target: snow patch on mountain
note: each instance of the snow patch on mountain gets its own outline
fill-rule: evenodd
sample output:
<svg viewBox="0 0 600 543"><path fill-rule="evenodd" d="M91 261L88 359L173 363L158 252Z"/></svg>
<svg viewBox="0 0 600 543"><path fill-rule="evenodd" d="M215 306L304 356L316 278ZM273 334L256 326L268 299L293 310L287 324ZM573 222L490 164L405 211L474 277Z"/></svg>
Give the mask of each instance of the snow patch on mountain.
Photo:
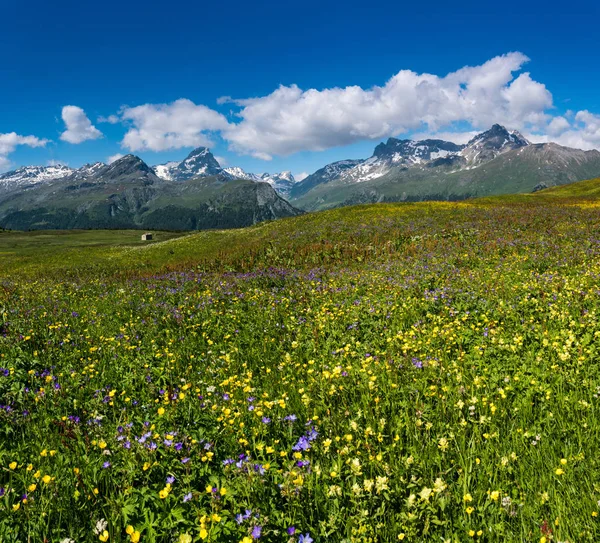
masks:
<svg viewBox="0 0 600 543"><path fill-rule="evenodd" d="M173 176L172 172L179 164L179 162L169 162L169 163L153 166L153 169L158 177L166 180L173 181Z"/></svg>
<svg viewBox="0 0 600 543"><path fill-rule="evenodd" d="M47 182L66 177L76 171L68 166L60 165L52 165L50 166L26 166L0 175L0 186L7 188L15 188Z"/></svg>
<svg viewBox="0 0 600 543"><path fill-rule="evenodd" d="M95 176L99 171L106 167L106 164L99 162L91 164L87 164L76 170L70 175L74 180L78 180L86 178Z"/></svg>
<svg viewBox="0 0 600 543"><path fill-rule="evenodd" d="M223 170L230 178L235 179L244 179L253 181L257 182L262 181L262 176L256 174L247 172L240 167L228 167Z"/></svg>

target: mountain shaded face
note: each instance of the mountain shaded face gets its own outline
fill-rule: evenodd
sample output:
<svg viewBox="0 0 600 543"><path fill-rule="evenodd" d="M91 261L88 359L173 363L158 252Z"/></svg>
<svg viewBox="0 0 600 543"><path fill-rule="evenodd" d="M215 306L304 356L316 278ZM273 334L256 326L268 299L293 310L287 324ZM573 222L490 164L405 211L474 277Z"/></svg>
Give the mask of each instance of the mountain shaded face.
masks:
<svg viewBox="0 0 600 543"><path fill-rule="evenodd" d="M134 174L139 172L144 173L148 173L152 172L151 168L137 156L131 155L127 155L107 166L101 175L115 177L122 175L127 175Z"/></svg>

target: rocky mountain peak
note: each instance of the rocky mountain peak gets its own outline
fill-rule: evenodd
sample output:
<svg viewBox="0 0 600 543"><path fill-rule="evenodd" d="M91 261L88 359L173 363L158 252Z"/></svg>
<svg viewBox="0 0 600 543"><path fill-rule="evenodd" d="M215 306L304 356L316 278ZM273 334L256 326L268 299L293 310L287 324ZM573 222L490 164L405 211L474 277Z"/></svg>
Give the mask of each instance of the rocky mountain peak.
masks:
<svg viewBox="0 0 600 543"><path fill-rule="evenodd" d="M382 143L377 146L374 151L373 158L383 159L393 163L404 164L409 165L418 164L459 152L464 147L454 143L436 139L430 139L415 141L407 139L403 140L399 140L394 138L389 138L386 143Z"/></svg>
<svg viewBox="0 0 600 543"><path fill-rule="evenodd" d="M208 148L204 147L198 147L190 152L188 156L181 162L171 162L166 164L158 165L153 168L158 177L168 180L177 181L182 181L198 177L205 177L222 174L223 170L218 162Z"/></svg>
<svg viewBox="0 0 600 543"><path fill-rule="evenodd" d="M503 126L495 123L490 129L477 135L468 142L467 147L476 146L491 149L495 149L499 150L507 146L511 146L511 148L517 148L529 145L529 141L524 138L518 131L509 131Z"/></svg>
<svg viewBox="0 0 600 543"><path fill-rule="evenodd" d="M117 160L108 166L108 171L118 171L122 173L129 173L135 171L144 171L146 172L151 171L150 167L140 158L132 154L128 154Z"/></svg>
<svg viewBox="0 0 600 543"><path fill-rule="evenodd" d="M263 173L260 178L268 182L275 181L279 181L291 183L296 183L295 179L291 171L285 171L273 174L267 173Z"/></svg>
<svg viewBox="0 0 600 543"><path fill-rule="evenodd" d="M144 179L151 182L157 181L158 179L153 170L140 158L131 154L129 154L108 165L93 172L91 176L106 182L117 180L126 182L133 179Z"/></svg>
<svg viewBox="0 0 600 543"><path fill-rule="evenodd" d="M519 132L507 130L504 126L495 123L490 129L477 135L468 142L462 153L463 157L470 163L480 164L493 159L500 154L516 149L530 145L530 142L523 137Z"/></svg>

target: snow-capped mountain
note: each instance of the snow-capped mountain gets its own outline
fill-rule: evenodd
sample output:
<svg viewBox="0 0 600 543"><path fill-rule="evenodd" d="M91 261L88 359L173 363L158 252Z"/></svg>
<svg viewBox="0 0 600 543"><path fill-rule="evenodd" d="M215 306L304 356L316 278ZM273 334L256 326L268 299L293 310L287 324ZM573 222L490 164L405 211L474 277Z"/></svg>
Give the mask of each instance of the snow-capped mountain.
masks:
<svg viewBox="0 0 600 543"><path fill-rule="evenodd" d="M464 145L433 139L418 141L391 139L378 145L369 159L341 171L333 177L313 174L296 185L291 192L290 202L306 210L316 210L345 205L386 201L454 200L474 197L533 191L537 187L558 185L600 176L600 152L567 148L552 143L532 144L519 133L497 124L477 135Z"/></svg>
<svg viewBox="0 0 600 543"><path fill-rule="evenodd" d="M158 177L153 169L139 157L129 154L118 159L108 165L89 165L70 175L44 183L40 182L14 191L0 191L0 228L19 230L41 229L138 228L154 230L197 230L211 228L243 227L265 220L295 216L302 213L281 197L270 185L246 180L233 181L222 174L180 181L167 181ZM86 177L76 178L75 174L82 174L88 172Z"/></svg>
<svg viewBox="0 0 600 543"><path fill-rule="evenodd" d="M359 183L376 179L396 170L442 167L453 170L476 167L491 160L504 153L530 144L518 131L509 131L501 125L496 124L490 129L476 136L465 145L461 145L438 139L415 140L390 138L384 143L377 145L372 156L349 167L339 167L352 161L346 161L331 164L325 167L325 171L331 171L332 175L326 177L320 176L319 183L326 182L337 179L347 183ZM315 185L312 177L323 170L319 170L302 182L293 192L303 193L301 186Z"/></svg>
<svg viewBox="0 0 600 543"><path fill-rule="evenodd" d="M171 162L153 167L155 174L160 178L171 181L183 181L197 177L206 177L221 174L223 170L208 148L204 147L195 148L182 162Z"/></svg>
<svg viewBox="0 0 600 543"><path fill-rule="evenodd" d="M268 182L284 182L295 183L296 181L291 171L284 171L279 173L274 174L264 173L261 177Z"/></svg>
<svg viewBox="0 0 600 543"><path fill-rule="evenodd" d="M323 180L327 181L339 176L341 174L346 170L350 169L364 162L364 159L358 159L354 160L344 160L335 162L327 165L314 173L320 175Z"/></svg>
<svg viewBox="0 0 600 543"><path fill-rule="evenodd" d="M298 183L290 171L286 171L279 173L272 174L268 173L257 174L248 172L239 167L228 167L223 170L225 174L226 174L233 179L245 179L257 182L265 182L270 184L280 195L287 196L290 194L292 187Z"/></svg>
<svg viewBox="0 0 600 543"><path fill-rule="evenodd" d="M496 123L488 130L476 136L468 142L462 150L460 154L466 161L469 166L478 165L493 159L499 155L512 150L528 146L531 143L523 137L518 131L509 131L504 127Z"/></svg>
<svg viewBox="0 0 600 543"><path fill-rule="evenodd" d="M428 161L447 156L461 151L462 147L454 143L441 140L429 139L419 141L407 140L398 140L394 138L389 138L387 142L379 144L374 151L373 157L389 162L395 165L413 166L422 164Z"/></svg>
<svg viewBox="0 0 600 543"><path fill-rule="evenodd" d="M63 165L53 165L51 166L26 166L0 175L0 186L6 188L14 188L27 186L50 181L57 179L63 178L75 172L75 170Z"/></svg>
<svg viewBox="0 0 600 543"><path fill-rule="evenodd" d="M381 177L394 168L407 168L423 166L431 161L459 154L464 146L441 140L428 139L419 141L407 140L399 140L395 138L389 138L387 142L377 145L372 156L366 160L349 169L345 170L338 176L348 182L362 182Z"/></svg>
<svg viewBox="0 0 600 543"><path fill-rule="evenodd" d="M223 170L223 172L233 179L244 179L251 180L257 182L261 182L263 180L261 175L247 172L239 167L228 167Z"/></svg>
<svg viewBox="0 0 600 543"><path fill-rule="evenodd" d="M239 167L222 168L208 148L200 147L191 152L186 159L181 162L176 161L154 166L153 170L159 178L170 181L182 181L196 177L200 178L219 175L232 179L243 179L258 182L267 182L280 194L286 196L296 181L290 171L273 174L266 173L258 174L247 172Z"/></svg>
<svg viewBox="0 0 600 543"><path fill-rule="evenodd" d="M272 174L264 173L261 176L261 181L269 183L278 193L284 196L288 196L292 188L297 182L290 171L284 171L284 172Z"/></svg>
<svg viewBox="0 0 600 543"><path fill-rule="evenodd" d="M72 173L73 180L78 180L96 175L100 170L106 167L106 164L99 162L91 164L86 164Z"/></svg>
<svg viewBox="0 0 600 543"><path fill-rule="evenodd" d="M64 165L40 166L26 166L4 174L0 174L0 190L7 191L12 191L27 187L44 183L48 183L67 178L77 181L93 177L105 168L106 164L99 162L91 164L87 164L78 169L74 169Z"/></svg>
<svg viewBox="0 0 600 543"><path fill-rule="evenodd" d="M308 176L300 182L297 182L291 190L290 195L292 198L301 196L317 185L325 184L340 177L345 172L363 163L365 161L360 159L358 160L344 160L332 163L327 165Z"/></svg>

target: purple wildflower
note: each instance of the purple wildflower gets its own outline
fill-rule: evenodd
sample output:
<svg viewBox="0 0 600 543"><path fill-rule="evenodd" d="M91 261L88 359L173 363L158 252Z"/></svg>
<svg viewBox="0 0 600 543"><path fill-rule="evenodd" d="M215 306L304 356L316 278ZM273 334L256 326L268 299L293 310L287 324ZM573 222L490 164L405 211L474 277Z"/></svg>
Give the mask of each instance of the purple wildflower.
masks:
<svg viewBox="0 0 600 543"><path fill-rule="evenodd" d="M307 437L305 436L301 436L298 441L292 448L295 451L305 451L309 449L310 449L310 443Z"/></svg>

